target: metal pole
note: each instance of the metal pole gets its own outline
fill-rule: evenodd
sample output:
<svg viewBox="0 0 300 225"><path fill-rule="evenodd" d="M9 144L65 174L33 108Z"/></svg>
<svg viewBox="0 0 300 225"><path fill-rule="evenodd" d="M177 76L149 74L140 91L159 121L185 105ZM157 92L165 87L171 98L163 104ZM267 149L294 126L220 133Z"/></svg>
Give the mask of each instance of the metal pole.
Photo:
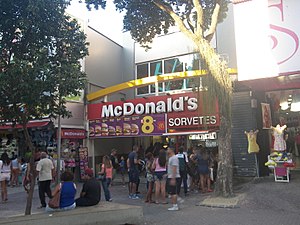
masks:
<svg viewBox="0 0 300 225"><path fill-rule="evenodd" d="M60 183L60 169L61 153L61 117L59 114L58 119L58 124L57 141L57 167L56 165L57 169L57 177L56 182L57 184Z"/></svg>

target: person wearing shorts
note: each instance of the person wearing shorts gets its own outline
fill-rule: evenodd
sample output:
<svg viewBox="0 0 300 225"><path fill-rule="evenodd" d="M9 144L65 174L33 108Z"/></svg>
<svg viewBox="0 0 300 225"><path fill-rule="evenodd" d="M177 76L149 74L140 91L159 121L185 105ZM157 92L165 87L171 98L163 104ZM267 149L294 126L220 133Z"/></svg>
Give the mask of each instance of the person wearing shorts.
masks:
<svg viewBox="0 0 300 225"><path fill-rule="evenodd" d="M211 183L209 175L210 172L209 167L209 156L205 149L201 149L200 152L197 157L198 165L198 172L200 176L200 182L201 192L203 193L208 192L212 192L211 185Z"/></svg>
<svg viewBox="0 0 300 225"><path fill-rule="evenodd" d="M168 208L169 211L178 211L179 209L177 202L177 191L178 183L180 182L179 163L178 157L175 154L175 150L172 148L168 148L167 152L168 154L169 159L168 162L168 192L171 196L171 201L173 205L171 208Z"/></svg>
<svg viewBox="0 0 300 225"><path fill-rule="evenodd" d="M153 162L152 169L154 171L155 189L155 203L159 204L160 200L162 204L166 204L165 196L166 184L167 171L166 166L166 155L165 150L161 149L159 152L158 158L155 158Z"/></svg>
<svg viewBox="0 0 300 225"><path fill-rule="evenodd" d="M136 188L139 181L139 175L138 166L139 162L137 153L139 148L137 147L139 146L133 146L133 148L132 152L129 153L127 161L128 172L129 180L129 198L132 199L139 199L139 198L136 193Z"/></svg>
<svg viewBox="0 0 300 225"><path fill-rule="evenodd" d="M7 189L8 182L10 181L11 173L11 162L6 152L1 155L0 166L1 173L0 173L1 191L1 195L2 201L3 203L7 202L8 198Z"/></svg>

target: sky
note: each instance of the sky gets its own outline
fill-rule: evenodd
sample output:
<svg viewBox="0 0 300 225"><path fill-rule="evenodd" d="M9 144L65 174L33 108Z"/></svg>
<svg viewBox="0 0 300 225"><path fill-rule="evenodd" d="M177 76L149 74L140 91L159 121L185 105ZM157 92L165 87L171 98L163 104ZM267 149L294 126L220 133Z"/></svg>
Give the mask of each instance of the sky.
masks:
<svg viewBox="0 0 300 225"><path fill-rule="evenodd" d="M121 35L123 27L123 15L116 11L113 2L109 0L107 1L107 5L105 10L101 9L97 10L93 9L90 11L87 10L84 3L79 3L79 0L72 0L71 5L68 7L67 12L74 16L83 20L87 22L87 24L114 41L122 45L123 40Z"/></svg>

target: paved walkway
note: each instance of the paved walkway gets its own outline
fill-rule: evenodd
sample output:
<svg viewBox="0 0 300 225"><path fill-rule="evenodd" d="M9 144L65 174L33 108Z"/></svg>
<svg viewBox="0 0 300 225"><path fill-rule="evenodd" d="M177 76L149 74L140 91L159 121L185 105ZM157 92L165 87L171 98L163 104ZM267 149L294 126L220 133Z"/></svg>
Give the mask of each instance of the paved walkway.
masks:
<svg viewBox="0 0 300 225"><path fill-rule="evenodd" d="M239 202L238 206L233 209L196 206L205 199L211 195L207 194L200 194L192 193L186 198L184 203L180 205L181 210L177 212L170 212L166 210L170 205L145 204L142 200L132 200L127 198L127 187L123 187L119 182L111 188L113 202L134 205L143 206L144 214L144 224L175 224L183 224L192 225L196 224L207 225L258 225L262 224L283 225L300 225L300 172L293 171L292 176L291 183L275 183L273 177L256 178L247 183L241 184L235 186L235 193L244 195L243 200ZM23 214L26 202L26 194L20 189L10 188L9 201L5 204L0 204L0 217L12 216L18 214ZM33 201L33 213L40 213L43 211L35 208L40 205L36 190ZM140 189L142 193L145 193L145 184L142 183ZM80 184L78 193L81 189Z"/></svg>

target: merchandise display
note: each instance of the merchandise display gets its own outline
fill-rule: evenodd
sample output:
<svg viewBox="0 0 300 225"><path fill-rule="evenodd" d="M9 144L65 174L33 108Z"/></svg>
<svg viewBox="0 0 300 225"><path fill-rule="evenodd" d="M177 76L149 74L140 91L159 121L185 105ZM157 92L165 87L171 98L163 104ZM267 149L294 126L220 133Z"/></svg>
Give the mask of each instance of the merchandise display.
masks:
<svg viewBox="0 0 300 225"><path fill-rule="evenodd" d="M256 141L257 139L257 133L260 131L256 130L257 131L250 130L250 132L245 131L246 137L247 135L248 143L248 151L249 155L251 153L258 153L260 149L259 146Z"/></svg>
<svg viewBox="0 0 300 225"><path fill-rule="evenodd" d="M287 127L286 125L280 126L279 124L275 127L271 127L273 131L273 135L275 139L274 142L274 150L277 151L285 151L286 149L286 141L284 139L284 131Z"/></svg>
<svg viewBox="0 0 300 225"><path fill-rule="evenodd" d="M265 166L268 166L268 168L272 169L274 173L274 177L276 182L289 182L290 178L290 168L296 167L295 166L295 164L292 159L292 155L291 153L283 152L273 152L268 156L268 160L265 164Z"/></svg>

